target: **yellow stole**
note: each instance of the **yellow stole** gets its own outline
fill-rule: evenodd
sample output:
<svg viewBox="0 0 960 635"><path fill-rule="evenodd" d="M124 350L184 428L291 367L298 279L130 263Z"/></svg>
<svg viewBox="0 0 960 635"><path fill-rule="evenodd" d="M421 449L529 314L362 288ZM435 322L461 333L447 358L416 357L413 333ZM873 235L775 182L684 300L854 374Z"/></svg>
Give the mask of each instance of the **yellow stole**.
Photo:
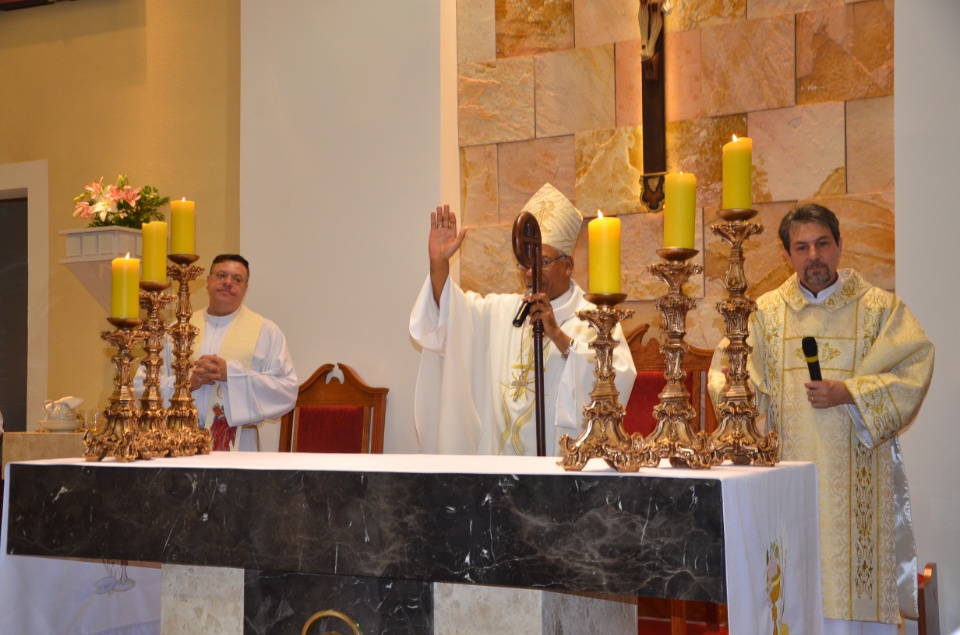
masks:
<svg viewBox="0 0 960 635"><path fill-rule="evenodd" d="M242 304L236 315L229 326L217 356L229 361L239 361L244 367L250 368L264 318ZM191 317L191 324L198 328L198 335L195 341L192 359L196 359L201 348L205 331L206 317L206 310L194 313ZM215 386L216 397L208 400L207 411L205 419L208 429L212 424L214 416L213 406L218 403L222 403L220 383ZM232 450L237 450L238 443L234 442ZM251 426L255 431L257 426Z"/></svg>

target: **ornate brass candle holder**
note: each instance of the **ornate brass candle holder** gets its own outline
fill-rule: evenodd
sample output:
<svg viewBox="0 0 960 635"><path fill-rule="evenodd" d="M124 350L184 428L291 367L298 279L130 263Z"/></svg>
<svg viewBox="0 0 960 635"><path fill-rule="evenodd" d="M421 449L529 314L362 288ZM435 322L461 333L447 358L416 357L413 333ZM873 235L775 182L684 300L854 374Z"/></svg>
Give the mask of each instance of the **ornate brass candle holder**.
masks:
<svg viewBox="0 0 960 635"><path fill-rule="evenodd" d="M663 458L669 459L672 466L707 470L711 464L712 443L705 432L693 429L691 422L696 418L696 413L690 402L690 395L685 384L686 373L683 369L683 359L688 346L684 340L686 332L686 314L696 306L696 301L684 294L682 287L692 275L703 272L702 266L687 262L699 251L685 248L664 248L657 251L664 261L647 267L649 271L670 287L668 293L656 299L656 306L661 314L663 339L659 350L666 356L665 387L659 396L660 402L654 409L654 417L657 422L656 428L644 441L642 466L655 468Z"/></svg>
<svg viewBox="0 0 960 635"><path fill-rule="evenodd" d="M146 310L146 317L141 328L145 332L144 349L147 354L141 363L145 373L139 422L140 431L145 441L144 453L151 458L166 456L173 444L167 430L167 411L163 408L160 387L160 373L163 362L161 358L167 327L159 316L164 307L175 299L174 295L162 293L171 286L169 282L141 281L140 307Z"/></svg>
<svg viewBox="0 0 960 635"><path fill-rule="evenodd" d="M142 440L138 426L139 411L131 375L131 365L135 358L130 352L131 348L143 340L146 334L139 328L143 321L138 318L115 318L111 317L107 320L117 329L113 331L101 331L101 338L116 347L119 351L111 358L115 365L114 390L110 397L110 403L105 412L105 425L95 430L86 429L83 436L85 447L85 460L93 462L100 461L108 454L112 454L118 461L129 462L141 458Z"/></svg>
<svg viewBox="0 0 960 635"><path fill-rule="evenodd" d="M757 431L756 420L758 413L748 381L749 375L746 366L747 356L753 349L745 342L749 334L748 316L757 309L756 303L745 295L747 285L743 267L744 259L742 244L752 235L762 233L763 227L759 223L749 222L758 212L751 209L725 209L718 212L721 220L710 227L712 231L731 246L728 267L724 283L729 297L717 303L716 308L725 319L728 344L723 351L730 361L729 384L721 396L718 408L718 428L714 435L713 464L719 464L729 458L734 464L772 466L778 462L779 440L773 430L764 436Z"/></svg>
<svg viewBox="0 0 960 635"><path fill-rule="evenodd" d="M167 257L174 263L168 266L167 273L178 282L178 302L176 310L176 322L170 326L169 331L172 341L173 361L171 365L175 379L175 387L167 417L167 427L170 441L169 454L173 456L184 456L210 452L211 435L209 430L198 428L199 417L190 388L192 344L199 330L189 322L193 312L190 300L189 283L197 278L204 272L204 268L193 264L199 258L195 254L172 254Z"/></svg>
<svg viewBox="0 0 960 635"><path fill-rule="evenodd" d="M595 386L590 395L593 403L584 408L585 428L575 441L565 434L559 440L562 459L557 463L569 471L580 471L591 458L602 458L619 472L635 472L639 470L639 457L643 440L638 434L626 435L622 426L625 409L618 401L619 392L616 387L612 358L617 342L612 336L613 329L620 320L632 316L634 311L613 308L627 298L625 294L586 294L586 299L596 305L597 309L586 309L578 312L578 317L589 322L599 333L589 347L596 352Z"/></svg>

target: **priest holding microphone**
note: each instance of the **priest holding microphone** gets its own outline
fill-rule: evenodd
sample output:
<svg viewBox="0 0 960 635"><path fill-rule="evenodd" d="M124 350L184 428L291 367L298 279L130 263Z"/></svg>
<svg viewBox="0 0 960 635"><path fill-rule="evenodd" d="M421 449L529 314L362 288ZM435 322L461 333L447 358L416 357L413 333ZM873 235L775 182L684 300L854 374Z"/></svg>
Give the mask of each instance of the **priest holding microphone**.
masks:
<svg viewBox="0 0 960 635"><path fill-rule="evenodd" d="M757 311L750 316L747 366L759 413L767 415L767 428L778 432L781 460L815 462L818 468L824 635L849 634L894 635L902 613L911 618L917 615L916 555L906 477L897 435L916 418L933 374L934 348L911 312L897 296L874 286L853 269L838 269L843 244L838 219L831 210L816 204L806 204L785 215L778 230L786 258L796 272L782 286L757 298ZM716 404L725 386L723 341L715 354L710 375L710 388Z"/></svg>
<svg viewBox="0 0 960 635"><path fill-rule="evenodd" d="M589 346L596 333L575 314L580 310L592 307L573 278L574 262L572 255L582 223L582 215L562 193L546 183L523 208L539 222L542 241L542 264L539 294L489 294L485 296L463 290L449 278L450 260L466 238L467 228L458 229L456 216L444 205L431 214L429 241L430 270L410 317L410 335L422 349L415 401L416 426L422 453L536 455L534 358L532 324L539 319L544 326L544 400L545 442L547 455L558 455L558 440L564 433L576 438L583 426L583 410L594 387L595 354ZM618 324L614 336L618 341L613 362L622 402L626 402L637 374L622 331ZM531 269L517 266L523 285L530 290L533 282Z"/></svg>

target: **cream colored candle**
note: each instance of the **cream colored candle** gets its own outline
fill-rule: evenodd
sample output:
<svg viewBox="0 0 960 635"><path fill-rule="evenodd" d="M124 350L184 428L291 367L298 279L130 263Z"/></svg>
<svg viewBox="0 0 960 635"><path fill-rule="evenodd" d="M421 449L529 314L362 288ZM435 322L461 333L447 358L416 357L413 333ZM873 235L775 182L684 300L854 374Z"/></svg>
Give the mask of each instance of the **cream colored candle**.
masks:
<svg viewBox="0 0 960 635"><path fill-rule="evenodd" d="M171 238L170 251L174 254L195 254L195 227L194 202L184 199L180 201L171 201Z"/></svg>
<svg viewBox="0 0 960 635"><path fill-rule="evenodd" d="M598 217L588 223L589 269L589 292L596 294L619 294L621 290L621 226L619 218L605 218L598 209Z"/></svg>
<svg viewBox="0 0 960 635"><path fill-rule="evenodd" d="M139 294L140 260L136 258L131 258L128 253L125 258L116 258L112 260L112 282L111 317L118 318L137 318L139 314Z"/></svg>
<svg viewBox="0 0 960 635"><path fill-rule="evenodd" d="M752 140L746 137L739 138L734 135L733 140L723 146L722 173L722 208L727 209L752 209Z"/></svg>
<svg viewBox="0 0 960 635"><path fill-rule="evenodd" d="M694 249L696 208L696 190L697 180L693 173L669 173L665 176L664 195L664 214L663 247L678 247L690 249Z"/></svg>
<svg viewBox="0 0 960 635"><path fill-rule="evenodd" d="M167 278L166 270L167 264L167 223L162 221L146 222L142 226L142 252L143 256L142 271L142 281L165 282Z"/></svg>

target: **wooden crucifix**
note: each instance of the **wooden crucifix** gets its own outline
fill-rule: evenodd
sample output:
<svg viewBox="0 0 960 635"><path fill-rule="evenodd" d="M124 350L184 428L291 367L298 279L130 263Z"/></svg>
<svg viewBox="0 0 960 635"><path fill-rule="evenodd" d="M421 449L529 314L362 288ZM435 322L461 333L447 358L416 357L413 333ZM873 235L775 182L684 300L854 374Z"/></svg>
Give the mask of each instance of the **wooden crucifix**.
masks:
<svg viewBox="0 0 960 635"><path fill-rule="evenodd" d="M640 0L638 19L640 24L642 48L641 91L642 99L643 161L642 190L641 199L650 211L658 211L662 209L664 197L664 176L666 172L666 148L665 129L666 125L665 102L664 43L662 32L664 12L670 10L670 3L651 0Z"/></svg>

